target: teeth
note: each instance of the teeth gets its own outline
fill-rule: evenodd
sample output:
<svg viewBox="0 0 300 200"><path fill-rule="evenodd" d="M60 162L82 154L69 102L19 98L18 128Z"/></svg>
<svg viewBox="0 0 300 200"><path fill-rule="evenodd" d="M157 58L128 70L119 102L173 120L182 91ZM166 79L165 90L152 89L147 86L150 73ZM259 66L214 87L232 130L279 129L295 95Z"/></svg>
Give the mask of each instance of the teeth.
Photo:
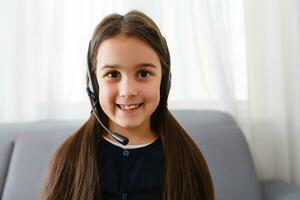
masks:
<svg viewBox="0 0 300 200"><path fill-rule="evenodd" d="M120 107L124 110L129 110L137 108L139 105L140 104L135 104L131 105L120 105Z"/></svg>

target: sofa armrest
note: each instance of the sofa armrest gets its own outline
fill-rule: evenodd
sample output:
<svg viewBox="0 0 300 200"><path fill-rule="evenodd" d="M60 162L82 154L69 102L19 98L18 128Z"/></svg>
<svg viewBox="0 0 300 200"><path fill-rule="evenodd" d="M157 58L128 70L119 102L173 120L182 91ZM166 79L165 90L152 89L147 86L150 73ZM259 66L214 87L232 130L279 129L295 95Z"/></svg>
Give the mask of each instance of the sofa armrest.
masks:
<svg viewBox="0 0 300 200"><path fill-rule="evenodd" d="M264 200L300 200L300 188L289 184L285 182L276 180L271 180L267 181L261 181L262 190L263 192Z"/></svg>

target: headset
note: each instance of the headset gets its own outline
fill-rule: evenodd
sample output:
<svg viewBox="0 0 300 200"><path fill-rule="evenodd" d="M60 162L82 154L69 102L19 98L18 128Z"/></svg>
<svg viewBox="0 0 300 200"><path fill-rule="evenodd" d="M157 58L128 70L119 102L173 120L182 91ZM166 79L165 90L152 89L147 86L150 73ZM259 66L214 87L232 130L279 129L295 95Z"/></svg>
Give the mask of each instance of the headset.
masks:
<svg viewBox="0 0 300 200"><path fill-rule="evenodd" d="M87 67L88 65L87 74L88 81L87 90L86 88L90 101L92 109L91 112L92 114L92 111L97 120L100 124L107 132L111 134L113 138L124 146L128 144L129 140L129 139L115 132L113 132L106 127L105 126L102 122L99 116L99 111L100 107L99 98L98 93L99 95L99 88L96 76L91 70L92 68L91 58L90 55L91 42L90 40L89 44L87 56ZM166 53L165 51L167 57L166 62L167 67L165 67L165 73L163 73L161 82L160 91L160 103L158 104L166 105L167 107L167 102L170 89L171 85L171 79L170 64L171 66L170 60L170 56L167 44L165 38L163 38L164 40L165 45L166 49Z"/></svg>

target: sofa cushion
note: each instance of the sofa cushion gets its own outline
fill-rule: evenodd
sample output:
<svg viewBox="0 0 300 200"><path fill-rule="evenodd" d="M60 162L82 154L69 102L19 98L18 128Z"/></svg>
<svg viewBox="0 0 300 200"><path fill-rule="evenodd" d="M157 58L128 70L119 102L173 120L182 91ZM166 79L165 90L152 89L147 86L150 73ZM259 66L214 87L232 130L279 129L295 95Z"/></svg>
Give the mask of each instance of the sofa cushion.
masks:
<svg viewBox="0 0 300 200"><path fill-rule="evenodd" d="M300 198L300 188L296 186L290 184L283 181L277 180L268 180L266 181L262 181L261 184L263 192L262 191L265 200L299 200Z"/></svg>

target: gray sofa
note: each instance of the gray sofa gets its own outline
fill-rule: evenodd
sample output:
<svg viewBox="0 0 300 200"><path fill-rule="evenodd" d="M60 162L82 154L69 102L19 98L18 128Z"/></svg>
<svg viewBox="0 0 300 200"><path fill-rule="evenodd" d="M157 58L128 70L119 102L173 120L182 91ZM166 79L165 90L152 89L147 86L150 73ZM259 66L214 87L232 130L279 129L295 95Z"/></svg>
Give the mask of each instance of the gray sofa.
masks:
<svg viewBox="0 0 300 200"><path fill-rule="evenodd" d="M175 110L171 111L176 118L195 140L200 147L206 159L212 175L217 200L300 200L300 189L283 182L274 180L260 182L257 178L248 146L241 131L231 116L223 112L208 110L195 111L187 110ZM71 133L80 127L84 121L40 121L42 122L0 124L0 199L5 200L32 200L39 199L39 196L43 179L49 159L61 142Z"/></svg>

